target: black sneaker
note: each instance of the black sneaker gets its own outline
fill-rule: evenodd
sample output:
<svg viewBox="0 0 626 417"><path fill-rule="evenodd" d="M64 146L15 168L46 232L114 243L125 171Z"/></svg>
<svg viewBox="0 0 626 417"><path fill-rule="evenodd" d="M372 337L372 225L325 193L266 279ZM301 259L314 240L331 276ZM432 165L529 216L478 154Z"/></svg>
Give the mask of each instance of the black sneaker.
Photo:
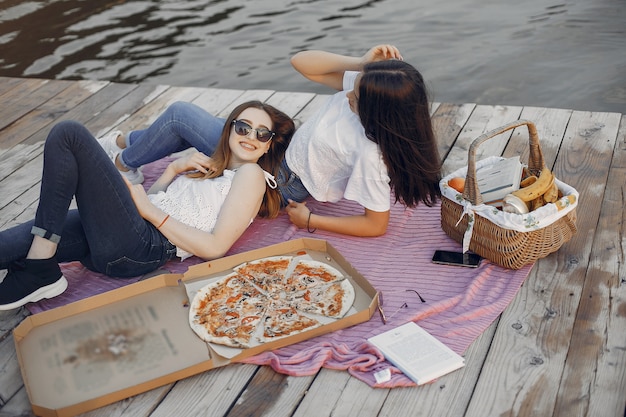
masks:
<svg viewBox="0 0 626 417"><path fill-rule="evenodd" d="M10 266L8 272L4 279L0 284L0 310L8 310L20 307L30 302L35 302L45 298L51 298L59 295L64 292L68 284L66 279L62 274L55 257L48 259L26 259L14 262Z"/></svg>

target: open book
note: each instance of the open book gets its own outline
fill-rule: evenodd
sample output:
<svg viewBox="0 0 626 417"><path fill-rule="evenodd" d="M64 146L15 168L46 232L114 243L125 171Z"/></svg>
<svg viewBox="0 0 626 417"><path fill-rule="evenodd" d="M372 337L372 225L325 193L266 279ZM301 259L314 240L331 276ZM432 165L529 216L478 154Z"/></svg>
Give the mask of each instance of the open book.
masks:
<svg viewBox="0 0 626 417"><path fill-rule="evenodd" d="M418 385L424 384L464 366L464 358L453 351L425 330L412 321L398 327L368 339L368 341L380 350L387 359Z"/></svg>
<svg viewBox="0 0 626 417"><path fill-rule="evenodd" d="M477 170L476 175L477 184L481 194L484 203L493 205L498 207L502 206L502 199L511 192L519 189L523 168L519 156L510 158L502 159L492 165L483 167Z"/></svg>

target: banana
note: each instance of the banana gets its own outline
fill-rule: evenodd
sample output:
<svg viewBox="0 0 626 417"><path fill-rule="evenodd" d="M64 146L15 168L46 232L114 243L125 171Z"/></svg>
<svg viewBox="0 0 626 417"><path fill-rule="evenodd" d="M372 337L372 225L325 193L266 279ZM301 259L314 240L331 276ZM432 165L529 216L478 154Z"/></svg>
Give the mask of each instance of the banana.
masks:
<svg viewBox="0 0 626 417"><path fill-rule="evenodd" d="M548 168L544 168L537 179L534 183L524 188L521 188L511 193L515 196L519 198L523 201L528 202L536 199L541 196L551 187L554 182L554 176Z"/></svg>
<svg viewBox="0 0 626 417"><path fill-rule="evenodd" d="M524 188L529 186L533 184L537 181L537 177L533 175L532 175L523 179L520 184L520 188Z"/></svg>
<svg viewBox="0 0 626 417"><path fill-rule="evenodd" d="M531 201L530 202L530 211L532 211L536 210L544 205L546 203L545 202L542 195Z"/></svg>
<svg viewBox="0 0 626 417"><path fill-rule="evenodd" d="M553 181L551 187L543 194L543 198L545 202L546 203L553 203L557 201L559 197L559 190L557 184Z"/></svg>

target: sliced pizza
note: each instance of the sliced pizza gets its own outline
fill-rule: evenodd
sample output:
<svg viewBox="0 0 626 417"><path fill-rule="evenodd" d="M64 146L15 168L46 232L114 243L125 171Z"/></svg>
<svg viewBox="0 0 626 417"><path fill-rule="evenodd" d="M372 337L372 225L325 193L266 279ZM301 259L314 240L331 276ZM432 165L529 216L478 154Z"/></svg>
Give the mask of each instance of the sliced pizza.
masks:
<svg viewBox="0 0 626 417"><path fill-rule="evenodd" d="M343 275L336 269L325 263L312 260L300 260L295 267L293 272L285 280L286 291L291 293L300 292L318 285L330 283L344 279Z"/></svg>
<svg viewBox="0 0 626 417"><path fill-rule="evenodd" d="M313 329L327 322L324 318L337 319L343 317L353 304L355 296L354 288L348 279L336 269L326 263L305 259L297 260L290 256L276 256L244 263L234 268L234 272L201 288L192 301L189 316L191 327L202 339L208 342L239 348L247 348Z"/></svg>
<svg viewBox="0 0 626 417"><path fill-rule="evenodd" d="M267 293L271 293L279 288L283 289L283 281L289 265L293 257L289 256L276 256L247 262L234 268L235 271L247 277L252 282Z"/></svg>
<svg viewBox="0 0 626 417"><path fill-rule="evenodd" d="M349 280L346 279L328 284L316 285L299 292L289 294L286 299L287 302L301 312L306 312L333 318L342 318L349 310L354 302L355 294L354 289Z"/></svg>
<svg viewBox="0 0 626 417"><path fill-rule="evenodd" d="M190 311L190 322L193 330L205 341L229 346L246 348L252 346L253 336L268 304L266 295L262 293L244 277L236 273L230 275L219 281L211 283L201 289L194 298Z"/></svg>
<svg viewBox="0 0 626 417"><path fill-rule="evenodd" d="M280 301L272 301L266 311L263 321L263 333L260 342L268 342L307 331L320 326L321 322L302 313L297 311L293 306L286 305Z"/></svg>

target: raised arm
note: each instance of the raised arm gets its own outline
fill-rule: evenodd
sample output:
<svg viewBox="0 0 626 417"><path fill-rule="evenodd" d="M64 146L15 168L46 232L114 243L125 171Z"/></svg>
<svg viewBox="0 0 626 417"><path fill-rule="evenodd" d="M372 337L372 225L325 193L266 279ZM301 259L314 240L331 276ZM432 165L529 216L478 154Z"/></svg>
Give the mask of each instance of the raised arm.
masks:
<svg viewBox="0 0 626 417"><path fill-rule="evenodd" d="M390 59L403 59L398 49L392 45L379 45L370 49L362 56L358 57L354 57L317 50L311 50L299 52L291 58L292 66L306 78L311 80L338 90L342 90L343 86L343 75L345 71L360 71L366 63L376 61Z"/></svg>
<svg viewBox="0 0 626 417"><path fill-rule="evenodd" d="M219 213L217 221L212 233L205 232L187 225L174 219L170 218L163 222L167 215L162 211L141 196L135 197L135 191L140 194L139 186L132 186L131 192L142 217L156 226L173 244L182 249L206 260L222 257L243 233L257 214L265 191L265 179L262 169L256 164L244 164L237 171L233 179L230 191Z"/></svg>

